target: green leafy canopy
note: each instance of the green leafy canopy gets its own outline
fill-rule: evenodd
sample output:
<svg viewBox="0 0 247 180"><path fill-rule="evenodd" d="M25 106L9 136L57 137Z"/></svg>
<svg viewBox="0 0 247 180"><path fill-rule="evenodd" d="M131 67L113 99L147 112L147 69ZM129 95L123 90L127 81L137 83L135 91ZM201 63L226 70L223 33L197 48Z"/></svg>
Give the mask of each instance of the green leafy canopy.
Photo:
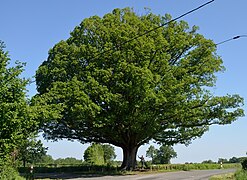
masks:
<svg viewBox="0 0 247 180"><path fill-rule="evenodd" d="M11 60L7 51L5 51L5 47L4 43L0 39L0 179L12 179L19 180L24 179L19 174L17 170L18 162L18 158L24 157L25 152L21 149L31 135L36 134L38 130L38 122L34 118L33 107L30 107L29 101L27 97L27 91L26 87L30 81L22 77L22 73L24 70L25 63L17 61L12 66ZM41 141L39 144L41 145Z"/></svg>
<svg viewBox="0 0 247 180"><path fill-rule="evenodd" d="M20 144L28 137L30 133L35 131L37 126L36 122L32 120L32 114L27 100L26 93L27 92L26 87L30 80L20 77L24 69L25 63L16 62L15 66L11 67L8 52L4 51L5 46L1 40L0 43L0 159L2 158L4 159L16 150Z"/></svg>

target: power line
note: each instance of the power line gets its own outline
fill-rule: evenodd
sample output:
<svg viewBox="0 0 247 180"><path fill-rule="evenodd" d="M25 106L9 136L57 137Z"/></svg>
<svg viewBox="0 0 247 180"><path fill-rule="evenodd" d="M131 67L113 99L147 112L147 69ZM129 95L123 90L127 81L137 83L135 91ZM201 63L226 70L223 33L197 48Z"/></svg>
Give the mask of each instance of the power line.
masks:
<svg viewBox="0 0 247 180"><path fill-rule="evenodd" d="M139 35L129 40L124 42L123 44L125 44L134 40L149 33L158 29L168 24L170 24L170 23L182 18L183 17L194 12L195 11L196 11L209 4L213 2L215 0L212 0L208 2L203 4L202 5L187 12L167 22L162 24L159 26L150 30L145 32L145 33Z"/></svg>
<svg viewBox="0 0 247 180"><path fill-rule="evenodd" d="M161 25L154 28L145 32L144 33L134 37L120 44L121 45L127 44L128 43L136 39L138 39L138 38L150 33L151 32L152 32L166 25L170 24L170 23L182 18L183 17L188 15L198 10L211 3L215 1L214 0L210 0L212 1L209 1L199 6L198 7L191 10L171 20L165 23L161 24ZM95 56L97 57L112 50L113 49L108 49L110 50L104 51L102 52Z"/></svg>
<svg viewBox="0 0 247 180"><path fill-rule="evenodd" d="M247 37L247 35L238 35L236 36L235 36L231 38L218 43L215 45L217 46L221 44L225 43L232 40L238 39L242 37Z"/></svg>

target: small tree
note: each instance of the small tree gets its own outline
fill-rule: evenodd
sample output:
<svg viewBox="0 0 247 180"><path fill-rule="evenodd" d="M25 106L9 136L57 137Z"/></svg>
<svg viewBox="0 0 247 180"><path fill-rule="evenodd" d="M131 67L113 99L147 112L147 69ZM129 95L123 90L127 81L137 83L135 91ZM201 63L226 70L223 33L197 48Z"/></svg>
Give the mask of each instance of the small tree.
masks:
<svg viewBox="0 0 247 180"><path fill-rule="evenodd" d="M241 163L243 170L247 170L247 158L245 158Z"/></svg>
<svg viewBox="0 0 247 180"><path fill-rule="evenodd" d="M152 145L150 146L149 146L148 150L146 152L146 157L150 157L152 160L152 164L154 164L154 159L157 154L157 151L159 150L155 149L156 148Z"/></svg>
<svg viewBox="0 0 247 180"><path fill-rule="evenodd" d="M173 147L165 145L164 143L159 149L157 152L157 154L154 159L154 162L157 164L170 164L170 160L173 158L177 157L177 153L174 151Z"/></svg>
<svg viewBox="0 0 247 180"><path fill-rule="evenodd" d="M31 119L33 118L33 113L31 113L31 108L29 107L29 103L26 97L26 87L30 81L21 77L21 74L24 70L25 63L16 62L15 66L11 67L8 52L4 51L5 45L1 40L0 42L0 159L4 159L5 162L8 156L12 156L12 160L16 159L18 151L18 147L32 134L37 131L37 123Z"/></svg>
<svg viewBox="0 0 247 180"><path fill-rule="evenodd" d="M105 163L109 163L116 158L115 150L114 147L108 144L103 144L102 146L104 153L104 159Z"/></svg>
<svg viewBox="0 0 247 180"><path fill-rule="evenodd" d="M229 159L229 163L240 163L240 159L236 157L233 157Z"/></svg>
<svg viewBox="0 0 247 180"><path fill-rule="evenodd" d="M25 63L23 63L16 61L15 65L11 66L10 63L11 60L7 51L5 51L5 47L4 43L0 39L0 179L22 179L18 175L18 173L15 168L17 158L18 154L18 147L32 134L37 131L37 123L33 119L33 114L29 105L26 95L26 87L30 81L20 76L24 70Z"/></svg>
<svg viewBox="0 0 247 180"><path fill-rule="evenodd" d="M37 163L49 164L53 164L54 162L54 160L51 155L47 155L47 154L41 157L41 158Z"/></svg>
<svg viewBox="0 0 247 180"><path fill-rule="evenodd" d="M87 148L84 153L84 160L88 163L92 165L103 165L105 163L104 160L104 151L101 145L96 143L92 143L92 145Z"/></svg>
<svg viewBox="0 0 247 180"><path fill-rule="evenodd" d="M146 156L152 158L152 163L155 164L170 164L170 160L173 158L177 157L177 153L174 151L173 147L169 146L162 144L164 145L161 145L159 149L155 149L154 146L151 145L146 152Z"/></svg>
<svg viewBox="0 0 247 180"><path fill-rule="evenodd" d="M42 142L41 141L36 139L37 137L35 136L31 136L33 137L30 137L26 140L22 142L22 143L18 148L18 159L19 159L23 162L23 166L26 167L26 163L36 163L40 161L41 161L42 157L45 156L48 148L44 147Z"/></svg>
<svg viewBox="0 0 247 180"><path fill-rule="evenodd" d="M218 163L229 163L227 159L225 158L219 158L218 161Z"/></svg>
<svg viewBox="0 0 247 180"><path fill-rule="evenodd" d="M211 164L216 163L211 160L205 160L201 163L204 164Z"/></svg>

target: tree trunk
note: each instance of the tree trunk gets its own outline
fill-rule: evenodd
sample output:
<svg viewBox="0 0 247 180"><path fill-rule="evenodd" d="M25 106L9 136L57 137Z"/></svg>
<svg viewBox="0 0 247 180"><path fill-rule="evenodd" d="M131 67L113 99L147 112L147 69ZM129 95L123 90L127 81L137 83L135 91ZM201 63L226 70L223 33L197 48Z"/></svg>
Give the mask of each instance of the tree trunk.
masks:
<svg viewBox="0 0 247 180"><path fill-rule="evenodd" d="M26 161L27 160L23 159L23 167L26 167Z"/></svg>
<svg viewBox="0 0 247 180"><path fill-rule="evenodd" d="M132 170L136 168L136 159L137 151L139 147L136 145L132 145L134 146L122 147L123 153L123 161L121 167L121 169L126 170Z"/></svg>

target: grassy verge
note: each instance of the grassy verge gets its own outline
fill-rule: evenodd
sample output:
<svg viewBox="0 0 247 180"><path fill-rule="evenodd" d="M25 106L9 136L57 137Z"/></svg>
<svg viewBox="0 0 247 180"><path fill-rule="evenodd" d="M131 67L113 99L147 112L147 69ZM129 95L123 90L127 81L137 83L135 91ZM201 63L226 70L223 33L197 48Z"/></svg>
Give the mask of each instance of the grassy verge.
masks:
<svg viewBox="0 0 247 180"><path fill-rule="evenodd" d="M232 173L221 175L212 176L210 179L211 180L247 180L247 171L242 170L238 170L236 173Z"/></svg>
<svg viewBox="0 0 247 180"><path fill-rule="evenodd" d="M234 173L230 173L228 174L220 175L216 175L211 177L210 180L234 180Z"/></svg>
<svg viewBox="0 0 247 180"><path fill-rule="evenodd" d="M234 176L235 179L238 180L247 180L247 171L243 170L240 170L236 172Z"/></svg>
<svg viewBox="0 0 247 180"><path fill-rule="evenodd" d="M167 165L153 165L149 168L153 171L181 171L198 170L202 170L215 169L219 169L221 168L220 164L169 164ZM225 169L236 168L241 168L241 165L237 163L233 163L235 164L224 164L223 167Z"/></svg>

